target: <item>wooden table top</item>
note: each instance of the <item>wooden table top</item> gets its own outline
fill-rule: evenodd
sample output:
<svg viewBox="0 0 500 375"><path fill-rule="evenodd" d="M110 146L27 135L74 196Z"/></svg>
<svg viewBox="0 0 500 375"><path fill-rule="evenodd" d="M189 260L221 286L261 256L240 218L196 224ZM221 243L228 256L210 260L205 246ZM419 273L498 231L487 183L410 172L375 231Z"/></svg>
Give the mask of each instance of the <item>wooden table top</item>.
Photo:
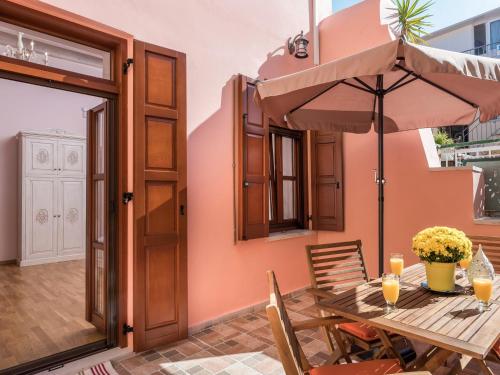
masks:
<svg viewBox="0 0 500 375"><path fill-rule="evenodd" d="M494 286L493 299L489 309L481 314L476 311L478 303L473 294L447 295L433 293L420 287L420 283L426 280L424 264L417 264L405 269L400 285L400 296L396 305L398 310L387 314L385 310L385 301L382 294L381 279L377 279L336 295L335 298L322 300L318 305L323 310L391 332L448 350L470 356L479 359L484 359L493 345L500 337L500 275L496 276ZM469 283L464 279L458 279L457 284L465 286Z"/></svg>

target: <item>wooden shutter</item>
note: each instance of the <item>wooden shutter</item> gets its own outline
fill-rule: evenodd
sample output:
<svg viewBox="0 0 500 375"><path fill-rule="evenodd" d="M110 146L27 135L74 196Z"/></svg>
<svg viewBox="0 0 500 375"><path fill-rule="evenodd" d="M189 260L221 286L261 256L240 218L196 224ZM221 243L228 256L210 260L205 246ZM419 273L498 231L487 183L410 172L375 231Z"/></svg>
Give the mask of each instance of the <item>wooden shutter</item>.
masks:
<svg viewBox="0 0 500 375"><path fill-rule="evenodd" d="M239 75L236 80L235 87L235 122L237 173L236 183L237 223L237 236L239 240L245 240L268 236L269 230L269 204L268 200L269 180L269 158L268 154L269 130L269 120L254 102L255 82L249 78Z"/></svg>
<svg viewBox="0 0 500 375"><path fill-rule="evenodd" d="M135 233L133 298L134 312L134 350L139 351L187 337L187 235L186 202L186 61L185 54L134 40L134 229Z"/></svg>
<svg viewBox="0 0 500 375"><path fill-rule="evenodd" d="M311 164L312 208L312 226L314 230L344 231L343 193L343 163L342 140L342 133L338 132L311 132Z"/></svg>

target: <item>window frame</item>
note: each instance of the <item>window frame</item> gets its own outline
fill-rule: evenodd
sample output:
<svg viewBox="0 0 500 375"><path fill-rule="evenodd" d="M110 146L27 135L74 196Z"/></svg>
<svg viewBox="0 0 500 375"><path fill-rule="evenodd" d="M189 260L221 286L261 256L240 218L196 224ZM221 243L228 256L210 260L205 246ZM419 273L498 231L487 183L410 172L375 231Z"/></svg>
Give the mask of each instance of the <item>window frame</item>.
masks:
<svg viewBox="0 0 500 375"><path fill-rule="evenodd" d="M123 64L132 52L127 45L134 39L132 35L98 22L45 3L25 0L2 0L0 4L0 20L4 22L77 43L110 52L112 78L108 80L11 58L0 55L0 78L22 82L106 98L112 101L115 107L110 113L115 129L116 137L113 155L116 170L113 184L114 192L112 196L119 203L124 192L130 191L128 166L128 136L127 132L129 112L128 87L128 77L122 70ZM129 322L128 309L128 249L129 245L127 224L130 211L126 205L116 204L116 215L113 223L115 227L111 236L115 242L113 256L114 268L113 272L114 291L120 298L113 297L113 302L110 306L116 327L110 330L109 342L114 346L125 347L129 346L127 335L120 334L120 328ZM10 373L33 371L40 371L83 355L89 355L111 345L98 342L55 354L35 361L6 369Z"/></svg>
<svg viewBox="0 0 500 375"><path fill-rule="evenodd" d="M306 175L307 161L306 145L307 137L305 132L280 127L270 122L269 129L269 146L268 150L269 156L269 233L273 233L305 228L307 207L306 206L307 198L304 177ZM283 219L283 182L288 180L296 182L296 197L294 201L296 214L296 218L292 219ZM282 142L281 141L282 137L294 138L293 176L283 176ZM272 138L274 134L276 148L275 153L273 156ZM271 162L276 159L276 163ZM276 200L271 198L276 196ZM275 165L279 165L278 169Z"/></svg>

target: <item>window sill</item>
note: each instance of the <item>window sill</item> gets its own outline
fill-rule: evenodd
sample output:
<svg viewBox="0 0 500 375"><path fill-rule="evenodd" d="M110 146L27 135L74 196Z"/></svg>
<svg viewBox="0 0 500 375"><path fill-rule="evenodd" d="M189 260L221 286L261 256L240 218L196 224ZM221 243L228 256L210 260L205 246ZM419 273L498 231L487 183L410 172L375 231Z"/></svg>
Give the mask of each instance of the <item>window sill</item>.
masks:
<svg viewBox="0 0 500 375"><path fill-rule="evenodd" d="M270 233L267 239L268 242L283 240L300 237L306 237L314 234L316 232L311 230L305 229L293 229L295 230L290 230L286 231Z"/></svg>
<svg viewBox="0 0 500 375"><path fill-rule="evenodd" d="M481 217L473 220L474 224L489 225L500 225L500 217Z"/></svg>

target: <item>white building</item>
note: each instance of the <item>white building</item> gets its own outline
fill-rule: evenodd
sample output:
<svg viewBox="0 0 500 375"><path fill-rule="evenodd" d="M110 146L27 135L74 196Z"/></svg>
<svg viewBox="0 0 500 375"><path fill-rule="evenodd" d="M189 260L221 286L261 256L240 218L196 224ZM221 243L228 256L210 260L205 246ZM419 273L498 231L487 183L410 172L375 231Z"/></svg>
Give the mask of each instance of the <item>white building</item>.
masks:
<svg viewBox="0 0 500 375"><path fill-rule="evenodd" d="M425 39L427 40L430 46L455 51L500 58L500 7L479 15L454 24L427 35Z"/></svg>

